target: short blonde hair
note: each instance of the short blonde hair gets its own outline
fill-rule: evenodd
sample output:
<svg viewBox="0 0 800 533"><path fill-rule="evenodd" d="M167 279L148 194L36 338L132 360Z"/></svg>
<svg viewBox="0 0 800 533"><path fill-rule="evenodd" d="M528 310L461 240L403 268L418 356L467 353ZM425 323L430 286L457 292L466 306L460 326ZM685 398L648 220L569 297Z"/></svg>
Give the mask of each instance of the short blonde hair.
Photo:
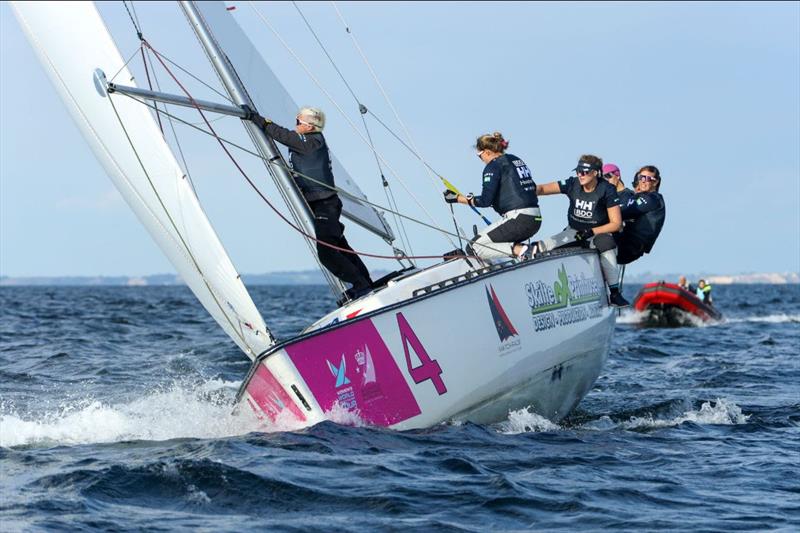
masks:
<svg viewBox="0 0 800 533"><path fill-rule="evenodd" d="M315 131L321 131L325 125L325 116L324 112L317 108L313 107L302 107L298 112L298 116L307 118L306 122L315 127Z"/></svg>

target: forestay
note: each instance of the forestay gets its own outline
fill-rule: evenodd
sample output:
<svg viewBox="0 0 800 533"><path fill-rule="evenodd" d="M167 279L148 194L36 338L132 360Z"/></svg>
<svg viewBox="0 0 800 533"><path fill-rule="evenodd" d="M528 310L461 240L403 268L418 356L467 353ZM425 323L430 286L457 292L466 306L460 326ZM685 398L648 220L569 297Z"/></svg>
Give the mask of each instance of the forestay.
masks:
<svg viewBox="0 0 800 533"><path fill-rule="evenodd" d="M98 69L110 77L119 72L119 79L130 85L133 79L95 6L90 2L14 2L13 8L25 33L83 135L119 191L199 300L232 339L252 358L273 343L272 337L202 209L188 179L184 175L147 107L126 96L107 96L102 80L93 79Z"/></svg>
<svg viewBox="0 0 800 533"><path fill-rule="evenodd" d="M259 112L279 124L287 126L293 125L298 107L292 98L230 13L222 1L207 1L194 4L234 68ZM365 195L332 153L331 156L332 164L337 186L352 196L340 195L343 205L343 213L346 217L385 239L392 241L394 236L390 227L383 218L373 207L357 201L356 198L366 199Z"/></svg>

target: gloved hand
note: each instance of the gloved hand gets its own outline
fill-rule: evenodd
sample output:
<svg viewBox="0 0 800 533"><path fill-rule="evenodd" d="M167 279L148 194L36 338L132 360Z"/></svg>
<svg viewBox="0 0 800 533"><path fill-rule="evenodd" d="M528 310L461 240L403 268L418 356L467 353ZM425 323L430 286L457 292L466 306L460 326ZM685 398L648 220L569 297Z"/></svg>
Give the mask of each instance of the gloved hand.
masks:
<svg viewBox="0 0 800 533"><path fill-rule="evenodd" d="M577 230L575 237L576 241L586 241L594 237L594 234L592 230L587 228L588 229Z"/></svg>
<svg viewBox="0 0 800 533"><path fill-rule="evenodd" d="M272 123L272 121L264 117L263 117L246 105L243 105L242 108L247 114L241 120L248 120L252 122L258 126L258 127L263 129L267 124Z"/></svg>
<svg viewBox="0 0 800 533"><path fill-rule="evenodd" d="M445 202L450 203L457 203L458 194L448 189L448 190L444 191L443 195L444 195Z"/></svg>

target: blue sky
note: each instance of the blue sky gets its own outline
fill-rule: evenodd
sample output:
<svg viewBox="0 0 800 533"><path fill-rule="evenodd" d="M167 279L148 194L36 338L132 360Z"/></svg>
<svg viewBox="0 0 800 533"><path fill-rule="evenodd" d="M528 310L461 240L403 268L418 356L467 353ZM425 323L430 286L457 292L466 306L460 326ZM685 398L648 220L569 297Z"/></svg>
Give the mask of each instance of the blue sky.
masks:
<svg viewBox="0 0 800 533"><path fill-rule="evenodd" d="M471 149L478 134L499 130L511 141L509 151L525 159L539 184L565 177L581 153L594 153L620 166L627 184L639 165L654 164L661 168L668 213L664 230L652 253L631 266L632 271L729 273L800 270L800 3L350 3L338 4L429 164L465 191L478 191L482 166ZM79 134L21 32L7 3L0 4L0 275L136 275L173 271L115 190ZM239 271L249 273L313 268L314 264L300 240L251 192L217 148L199 134L180 133L200 199ZM235 15L299 103L319 105L329 113L326 136L334 151L372 200L386 204L372 154L244 2L238 2ZM329 3L299 4L363 102L384 119L392 117ZM175 4L135 2L144 32L154 46L212 83L216 80ZM259 7L356 121L354 102L289 3ZM439 192L421 166L374 123L369 123L379 149L446 230L452 226ZM136 50L136 40L121 1L102 5L100 10L125 58ZM542 198L543 235L558 232L566 223L566 199L560 196ZM410 225L414 252L425 255L447 251L452 246L433 231ZM350 225L347 236L356 249L385 253L382 243ZM399 202L412 216L424 216L398 184L393 187ZM235 118L218 122L226 135L243 137ZM457 212L464 229L480 221L463 206ZM396 263L368 259L371 269L392 269Z"/></svg>

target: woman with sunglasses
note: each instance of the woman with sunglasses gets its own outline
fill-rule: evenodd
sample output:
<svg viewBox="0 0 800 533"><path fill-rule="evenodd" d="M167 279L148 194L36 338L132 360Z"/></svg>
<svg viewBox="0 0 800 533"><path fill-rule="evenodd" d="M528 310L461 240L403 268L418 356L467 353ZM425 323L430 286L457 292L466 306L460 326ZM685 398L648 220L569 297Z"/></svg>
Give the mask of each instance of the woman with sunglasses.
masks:
<svg viewBox="0 0 800 533"><path fill-rule="evenodd" d="M593 155L582 155L575 170L578 176L537 186L537 195L565 194L570 200L568 211L568 228L556 235L535 244L534 251L548 251L559 247L587 245L600 251L601 266L605 280L610 290L610 301L612 305L622 307L630 305L619 292L619 273L616 244L613 234L622 228L622 219L619 198L614 186L604 180L599 179L603 165L602 159Z"/></svg>
<svg viewBox="0 0 800 533"><path fill-rule="evenodd" d="M658 192L661 182L659 169L653 165L642 166L636 174L633 181L634 190L625 189L620 194L622 201L621 209L624 226L622 233L615 234L618 250L617 260L619 264L628 264L650 252L663 226L665 219L665 203L662 195Z"/></svg>
<svg viewBox="0 0 800 533"><path fill-rule="evenodd" d="M303 107L298 111L294 132L258 115L251 118L265 133L276 141L288 147L293 177L314 215L314 228L317 241L316 249L320 261L335 277L353 285L346 293L347 299L355 299L369 292L372 286L369 271L360 258L352 249L344 236L344 226L340 221L342 203L337 194L330 155L322 130L325 124L325 115L321 110L311 107ZM326 246L318 241L330 244L337 248Z"/></svg>
<svg viewBox="0 0 800 533"><path fill-rule="evenodd" d="M459 203L477 207L492 207L502 218L484 229L471 241L471 247L475 255L483 259L493 259L523 256L529 247L524 243L539 230L542 220L536 192L536 186L529 168L522 159L505 152L509 144L498 131L491 135L487 134L479 137L476 142L477 157L485 164L481 194L477 196L471 194L464 196L449 190L444 192L445 201L449 203Z"/></svg>

